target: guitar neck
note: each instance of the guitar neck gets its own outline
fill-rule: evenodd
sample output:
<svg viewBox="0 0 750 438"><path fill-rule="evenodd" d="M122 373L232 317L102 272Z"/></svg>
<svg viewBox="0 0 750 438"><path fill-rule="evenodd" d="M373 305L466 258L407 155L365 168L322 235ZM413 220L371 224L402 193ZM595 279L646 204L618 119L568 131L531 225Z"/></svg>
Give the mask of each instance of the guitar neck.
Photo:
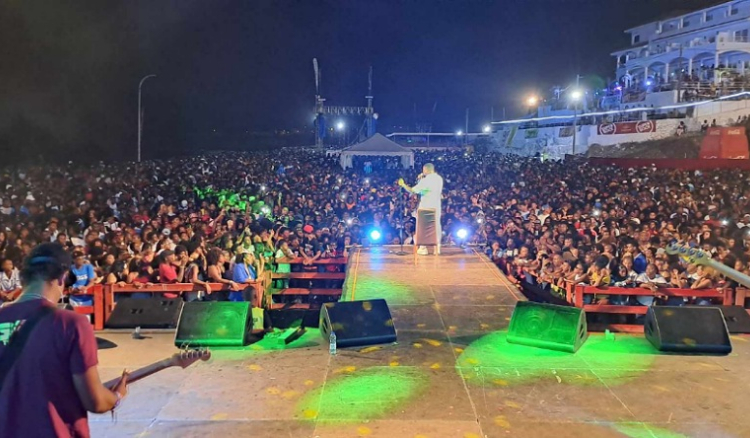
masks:
<svg viewBox="0 0 750 438"><path fill-rule="evenodd" d="M129 373L128 378L128 384L130 384L173 366L172 359L165 359L141 368ZM111 388L121 379L119 377L104 383L104 387Z"/></svg>
<svg viewBox="0 0 750 438"><path fill-rule="evenodd" d="M750 277L719 262L711 259L702 262L707 266L712 268L726 277L731 279L735 281L741 285L745 287L750 288Z"/></svg>

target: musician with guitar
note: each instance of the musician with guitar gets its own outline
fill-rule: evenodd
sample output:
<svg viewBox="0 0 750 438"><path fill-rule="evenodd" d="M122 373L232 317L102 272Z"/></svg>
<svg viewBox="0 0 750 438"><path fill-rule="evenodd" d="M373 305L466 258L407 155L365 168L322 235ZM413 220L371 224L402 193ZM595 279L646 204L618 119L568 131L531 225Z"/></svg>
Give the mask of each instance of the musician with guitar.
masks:
<svg viewBox="0 0 750 438"><path fill-rule="evenodd" d="M0 308L0 437L60 436L88 437L90 433L87 418L87 411L101 413L114 410L127 394L128 376L126 372L109 387L105 387L101 382L97 368L97 346L91 324L85 316L69 311L57 309L56 304L61 299L71 259L60 244L46 243L34 248L24 263L20 275L25 287L17 300Z"/></svg>

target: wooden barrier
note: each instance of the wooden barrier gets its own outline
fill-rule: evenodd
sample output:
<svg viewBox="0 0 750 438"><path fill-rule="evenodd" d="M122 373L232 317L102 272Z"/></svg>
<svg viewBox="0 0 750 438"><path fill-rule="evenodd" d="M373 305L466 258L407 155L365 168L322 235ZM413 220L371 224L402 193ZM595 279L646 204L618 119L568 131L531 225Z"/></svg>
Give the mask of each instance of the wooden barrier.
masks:
<svg viewBox="0 0 750 438"><path fill-rule="evenodd" d="M318 319L310 317L318 312L322 303L340 300L343 293L343 288L339 286L333 287L326 283L308 287L304 284L289 284L290 281L300 280L317 281L337 281L346 282L347 269L350 257L340 257L314 260L311 264L305 264L305 259L300 257L280 263L287 265L294 265L297 269L286 273L274 272L270 273L270 280L287 280L287 284L281 287L268 288L267 308L271 311L284 313L291 312L285 315L298 315L288 317L294 319L301 313L308 315L302 319ZM338 272L323 272L307 271L303 268L311 266L317 268L323 266L327 267L336 266ZM287 321L287 317L278 313L272 317L273 321ZM283 328L285 322L280 324Z"/></svg>
<svg viewBox="0 0 750 438"><path fill-rule="evenodd" d="M138 288L132 284L128 284L120 286L116 284L103 286L101 313L101 318L96 318L102 322L101 327L94 326L96 330L104 329L104 325L109 318L115 305L114 294L119 293L168 293L182 295L183 293L205 291L203 286L191 283L184 283L164 284L156 283L149 285L144 285ZM242 285L243 287L239 289L232 289L227 284L219 283L209 283L212 292L219 291L239 291L243 290L248 286L255 286L257 293L256 295L260 301L265 293L264 289L265 281L262 279ZM253 303L254 306L259 306L263 303Z"/></svg>
<svg viewBox="0 0 750 438"><path fill-rule="evenodd" d="M609 304L584 304L584 295L611 295L660 297L707 298L720 300L723 305L734 305L734 298L731 288L720 289L688 289L660 288L655 291L643 288L601 287L569 284L566 290L566 297L568 302L576 307L584 309L588 313L622 314L643 315L647 313L648 306L615 305ZM637 333L643 333L643 326L636 324L606 324L605 327L614 331Z"/></svg>
<svg viewBox="0 0 750 438"><path fill-rule="evenodd" d="M750 289L742 288L737 288L735 292L735 300L733 304L745 308L745 304L746 298L750 297ZM749 314L750 313L750 309L748 309Z"/></svg>
<svg viewBox="0 0 750 438"><path fill-rule="evenodd" d="M99 330L103 329L104 323L103 317L104 313L104 287L100 284L94 284L89 287L85 293L70 294L70 296L93 296L93 306L73 306L73 311L79 314L90 315L95 330Z"/></svg>

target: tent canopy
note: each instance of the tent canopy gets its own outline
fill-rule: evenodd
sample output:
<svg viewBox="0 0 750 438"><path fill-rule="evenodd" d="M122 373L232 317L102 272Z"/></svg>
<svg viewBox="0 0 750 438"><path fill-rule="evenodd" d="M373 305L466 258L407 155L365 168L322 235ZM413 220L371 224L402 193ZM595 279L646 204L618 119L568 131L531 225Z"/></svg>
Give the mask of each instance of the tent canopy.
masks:
<svg viewBox="0 0 750 438"><path fill-rule="evenodd" d="M377 133L362 142L351 146L343 150L340 155L340 161L341 165L344 169L353 167L353 156L400 156L403 168L414 167L414 152L404 147L403 147L382 135Z"/></svg>

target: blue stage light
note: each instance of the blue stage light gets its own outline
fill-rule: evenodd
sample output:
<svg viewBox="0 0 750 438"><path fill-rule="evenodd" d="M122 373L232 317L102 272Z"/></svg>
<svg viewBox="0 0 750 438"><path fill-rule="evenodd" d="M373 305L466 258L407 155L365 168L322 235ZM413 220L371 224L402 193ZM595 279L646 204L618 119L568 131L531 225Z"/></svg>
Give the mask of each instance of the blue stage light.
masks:
<svg viewBox="0 0 750 438"><path fill-rule="evenodd" d="M375 229L376 230L372 230L369 234L370 238L370 240L374 242L379 241L382 236L380 231Z"/></svg>
<svg viewBox="0 0 750 438"><path fill-rule="evenodd" d="M468 235L469 234L467 229L463 228L461 228L456 232L456 236L460 239L465 239Z"/></svg>

